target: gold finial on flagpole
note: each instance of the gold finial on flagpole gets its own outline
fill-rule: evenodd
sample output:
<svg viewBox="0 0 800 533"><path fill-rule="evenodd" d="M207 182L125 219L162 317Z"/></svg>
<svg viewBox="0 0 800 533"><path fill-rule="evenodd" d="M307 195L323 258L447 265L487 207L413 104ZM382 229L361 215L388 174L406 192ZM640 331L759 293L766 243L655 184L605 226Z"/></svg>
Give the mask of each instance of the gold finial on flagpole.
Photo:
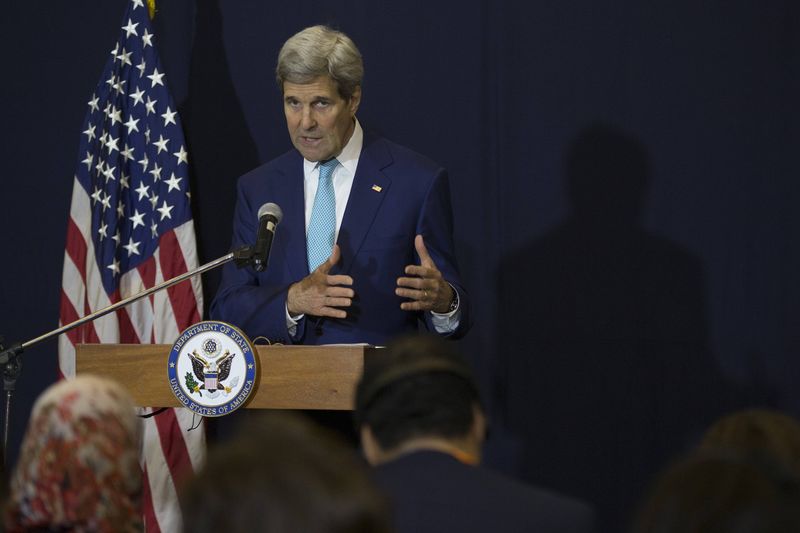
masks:
<svg viewBox="0 0 800 533"><path fill-rule="evenodd" d="M147 4L150 18L153 19L155 14L155 0L147 0Z"/></svg>

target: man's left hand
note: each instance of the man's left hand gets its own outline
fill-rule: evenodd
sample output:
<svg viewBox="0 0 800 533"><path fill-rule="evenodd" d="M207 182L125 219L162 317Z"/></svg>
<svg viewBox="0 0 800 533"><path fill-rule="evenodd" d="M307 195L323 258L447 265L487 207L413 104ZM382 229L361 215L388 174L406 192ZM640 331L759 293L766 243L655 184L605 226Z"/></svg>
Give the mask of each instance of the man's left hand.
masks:
<svg viewBox="0 0 800 533"><path fill-rule="evenodd" d="M397 287L395 291L398 296L407 298L411 301L401 303L401 309L407 311L431 311L444 314L450 312L450 304L454 296L454 291L450 284L445 280L427 251L421 234L415 236L415 247L421 261L421 265L407 265L404 270L407 277L400 277L397 281Z"/></svg>

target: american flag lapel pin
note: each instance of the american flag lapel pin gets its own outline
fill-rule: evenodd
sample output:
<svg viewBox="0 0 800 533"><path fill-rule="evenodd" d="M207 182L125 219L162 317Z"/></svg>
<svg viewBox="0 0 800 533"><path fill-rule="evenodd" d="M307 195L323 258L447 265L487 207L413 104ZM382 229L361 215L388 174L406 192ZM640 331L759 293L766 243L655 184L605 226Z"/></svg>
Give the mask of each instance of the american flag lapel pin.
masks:
<svg viewBox="0 0 800 533"><path fill-rule="evenodd" d="M382 187L376 184L373 184L372 186L372 190L376 192L380 192L382 191Z"/></svg>

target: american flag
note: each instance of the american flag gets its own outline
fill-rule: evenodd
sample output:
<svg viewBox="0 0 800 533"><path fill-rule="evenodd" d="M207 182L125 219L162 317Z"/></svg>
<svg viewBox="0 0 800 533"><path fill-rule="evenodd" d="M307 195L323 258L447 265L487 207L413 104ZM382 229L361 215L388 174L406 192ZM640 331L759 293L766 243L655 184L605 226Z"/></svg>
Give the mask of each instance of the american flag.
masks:
<svg viewBox="0 0 800 533"><path fill-rule="evenodd" d="M132 0L127 8L120 35L88 104L74 181L64 263L60 323L66 324L197 266L195 236L189 201L187 149L176 107L168 91L144 0ZM82 343L173 343L182 329L201 319L202 296L198 277L134 303L59 337L59 363L63 378L75 375L75 344ZM143 513L147 532L180 531L181 523L176 494L175 483L202 463L205 447L203 428L187 431L195 422L189 410L170 409L145 420L142 458L145 484Z"/></svg>

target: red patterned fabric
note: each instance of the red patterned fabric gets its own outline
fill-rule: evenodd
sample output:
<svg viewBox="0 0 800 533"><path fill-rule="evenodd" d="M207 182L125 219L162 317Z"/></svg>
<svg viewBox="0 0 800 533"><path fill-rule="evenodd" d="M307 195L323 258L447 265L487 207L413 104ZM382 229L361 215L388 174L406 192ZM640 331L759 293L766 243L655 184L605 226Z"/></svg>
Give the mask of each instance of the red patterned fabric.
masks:
<svg viewBox="0 0 800 533"><path fill-rule="evenodd" d="M36 402L22 446L20 458L11 481L11 492L6 514L6 529L11 532L35 529L54 530L116 532L142 532L141 503L142 478L138 460L141 429L132 400L120 385L109 380L91 376L82 376L50 387Z"/></svg>

